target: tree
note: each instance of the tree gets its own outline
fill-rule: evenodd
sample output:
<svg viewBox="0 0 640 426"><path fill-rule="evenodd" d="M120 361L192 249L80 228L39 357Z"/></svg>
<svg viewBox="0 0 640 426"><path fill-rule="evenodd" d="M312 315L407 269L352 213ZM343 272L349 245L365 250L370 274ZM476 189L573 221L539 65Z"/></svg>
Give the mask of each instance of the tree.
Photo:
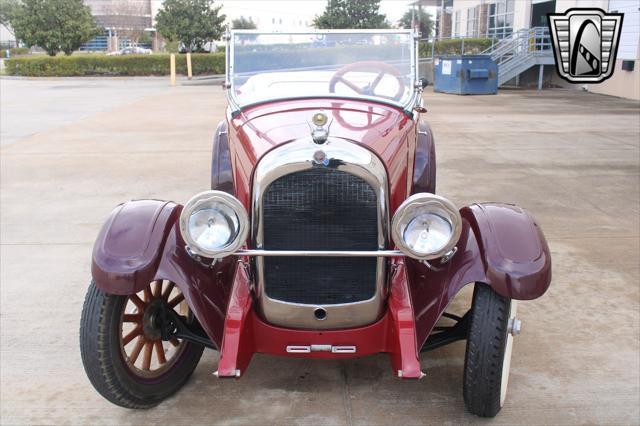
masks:
<svg viewBox="0 0 640 426"><path fill-rule="evenodd" d="M430 38L433 26L433 22L431 19L431 15L423 10L420 5L417 10L413 11L411 9L405 12L405 13L398 22L398 25L402 28L409 29L413 29L412 22L412 18L420 33L422 38Z"/></svg>
<svg viewBox="0 0 640 426"><path fill-rule="evenodd" d="M12 23L16 16L18 12L21 5L17 0L0 0L0 24L4 26L11 34L15 36Z"/></svg>
<svg viewBox="0 0 640 426"><path fill-rule="evenodd" d="M380 0L328 0L328 4L323 14L315 17L313 22L315 27L321 29L369 29L389 28L389 25L384 14L379 13Z"/></svg>
<svg viewBox="0 0 640 426"><path fill-rule="evenodd" d="M224 23L226 16L220 13L221 6L213 7L213 0L165 0L162 7L156 16L156 28L163 37L170 41L179 41L183 43L187 51L200 50L204 44L209 41L219 39L224 31Z"/></svg>
<svg viewBox="0 0 640 426"><path fill-rule="evenodd" d="M69 55L83 44L101 32L94 19L88 6L84 5L83 0L24 0L17 10L12 22L12 26L15 32L16 38L22 41L29 46L38 46L42 48L51 56L55 56L60 50Z"/></svg>
<svg viewBox="0 0 640 426"><path fill-rule="evenodd" d="M258 28L251 18L246 19L244 16L240 16L242 17L232 20L232 28L235 29L245 29L250 30Z"/></svg>

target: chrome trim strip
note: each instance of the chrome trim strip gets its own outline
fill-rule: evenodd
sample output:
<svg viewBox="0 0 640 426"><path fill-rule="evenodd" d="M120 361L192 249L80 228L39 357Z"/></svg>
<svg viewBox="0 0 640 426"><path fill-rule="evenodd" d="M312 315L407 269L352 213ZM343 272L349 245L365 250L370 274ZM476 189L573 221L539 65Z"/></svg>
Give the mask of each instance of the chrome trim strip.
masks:
<svg viewBox="0 0 640 426"><path fill-rule="evenodd" d="M295 346L291 345L293 346L287 346L286 348L286 352L289 353L308 353L312 352L310 346Z"/></svg>
<svg viewBox="0 0 640 426"><path fill-rule="evenodd" d="M332 353L356 353L356 346L333 346L331 350Z"/></svg>
<svg viewBox="0 0 640 426"><path fill-rule="evenodd" d="M280 256L297 257L315 256L332 257L405 257L404 253L398 250L357 251L317 251L295 250L254 250L248 249L246 250L239 250L234 253L234 255L255 257L256 256L269 256L276 257Z"/></svg>
<svg viewBox="0 0 640 426"><path fill-rule="evenodd" d="M337 354L352 353L356 353L356 346L335 346L323 344L313 344L309 346L305 345L290 345L286 347L286 353L300 353L323 352L329 352Z"/></svg>
<svg viewBox="0 0 640 426"><path fill-rule="evenodd" d="M406 105L370 96L361 95L361 96L334 95L329 93L321 96L310 96L306 95L278 98L274 101L283 102L303 100L318 100L343 101L370 102L398 109L410 117L413 117L413 107L418 99L421 99L415 91ZM234 103L230 105L234 108L231 108L231 113L234 114L261 105L272 103L275 99L269 99L250 103L240 106Z"/></svg>
<svg viewBox="0 0 640 426"><path fill-rule="evenodd" d="M281 326L312 329L334 329L360 326L373 323L379 318L383 310L384 299L387 293L386 280L386 257L399 255L394 251L386 250L390 240L390 221L388 209L389 186L386 170L382 161L372 152L352 142L330 137L327 142L321 145L316 144L309 137L285 144L270 151L261 159L255 169L253 178L251 232L254 247L249 252L258 251L255 256L256 286L255 290L258 310L267 322ZM264 250L262 196L272 182L283 176L321 166L313 159L318 151L322 151L323 157L327 160L326 164L336 164L336 169L358 176L367 182L376 193L378 206L378 251L371 251L377 258L376 291L372 299L351 303L320 306L316 305L292 303L269 298L264 291L264 256L274 255L275 251ZM341 256L353 256L354 252L332 252L308 254L298 250L293 250L286 256L314 255ZM326 318L321 321L315 318L314 311L320 307L326 311Z"/></svg>

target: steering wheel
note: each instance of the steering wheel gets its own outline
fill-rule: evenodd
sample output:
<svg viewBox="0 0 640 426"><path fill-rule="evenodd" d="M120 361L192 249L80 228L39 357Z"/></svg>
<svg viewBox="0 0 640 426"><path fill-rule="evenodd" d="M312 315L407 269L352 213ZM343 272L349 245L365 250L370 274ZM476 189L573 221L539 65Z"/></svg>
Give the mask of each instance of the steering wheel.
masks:
<svg viewBox="0 0 640 426"><path fill-rule="evenodd" d="M396 68L383 62L375 61L363 61L347 65L339 69L332 77L329 84L330 93L335 93L335 88L338 83L342 83L358 94L371 96L375 96L391 100L398 100L403 94L405 89L405 85L401 77L400 71ZM355 131L359 131L367 129L385 122L391 117L391 113L387 111L377 120L373 120L374 115L372 106L368 106L367 121L366 125L356 125L349 122L342 117L341 112L341 103L333 103L333 115L337 122L345 128ZM387 74L395 78L398 83L398 90L394 96L388 96L375 94L375 90L382 79ZM375 79L365 87L360 87L348 80L345 75L350 72L357 71L372 72L372 70L377 72Z"/></svg>
<svg viewBox="0 0 640 426"><path fill-rule="evenodd" d="M347 65L336 71L329 83L329 89L330 93L335 93L336 85L341 82L355 92L361 95L374 96L392 100L398 100L404 94L405 86L400 71L395 67L383 62L375 61L362 61ZM385 75L389 75L395 78L398 84L398 89L394 96L376 94L375 90ZM346 78L346 74L357 71L364 72L377 72L375 79L370 83L364 87L360 87Z"/></svg>

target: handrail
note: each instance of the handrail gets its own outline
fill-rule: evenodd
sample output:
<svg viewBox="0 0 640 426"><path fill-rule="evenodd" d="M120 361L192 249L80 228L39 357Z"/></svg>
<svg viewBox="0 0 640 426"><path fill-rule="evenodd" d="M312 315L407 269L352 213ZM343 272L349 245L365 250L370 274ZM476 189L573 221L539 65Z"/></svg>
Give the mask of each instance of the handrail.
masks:
<svg viewBox="0 0 640 426"><path fill-rule="evenodd" d="M492 59L498 66L500 81L506 81L519 73L521 68L532 61L534 57L547 56L552 56L552 48L550 36L548 28L544 27L534 27L519 30L515 32L508 38L503 39L497 44L482 52L481 54L490 55Z"/></svg>
<svg viewBox="0 0 640 426"><path fill-rule="evenodd" d="M548 28L544 27L533 27L519 30L513 33L511 37L503 39L497 44L480 53L489 55L499 64L505 60L509 60L512 56L525 54L526 55L532 52L543 50L550 50L551 46L551 42Z"/></svg>
<svg viewBox="0 0 640 426"><path fill-rule="evenodd" d="M482 54L490 55L498 66L499 80L499 85L515 77L523 71L530 67L531 64L539 63L540 59L553 56L551 40L548 27L534 27L522 29L513 33L509 38L501 40L499 43L482 52Z"/></svg>

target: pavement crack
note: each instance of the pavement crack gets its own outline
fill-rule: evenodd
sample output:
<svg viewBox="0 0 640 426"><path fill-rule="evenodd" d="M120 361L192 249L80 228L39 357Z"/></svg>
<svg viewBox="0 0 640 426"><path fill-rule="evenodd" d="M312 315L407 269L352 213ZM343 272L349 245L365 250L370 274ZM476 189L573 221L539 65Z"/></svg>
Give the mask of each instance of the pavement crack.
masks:
<svg viewBox="0 0 640 426"><path fill-rule="evenodd" d="M349 426L353 426L353 422L351 402L350 391L347 370L346 364L343 360L340 365L341 365L341 374L343 378L343 402L348 424Z"/></svg>

